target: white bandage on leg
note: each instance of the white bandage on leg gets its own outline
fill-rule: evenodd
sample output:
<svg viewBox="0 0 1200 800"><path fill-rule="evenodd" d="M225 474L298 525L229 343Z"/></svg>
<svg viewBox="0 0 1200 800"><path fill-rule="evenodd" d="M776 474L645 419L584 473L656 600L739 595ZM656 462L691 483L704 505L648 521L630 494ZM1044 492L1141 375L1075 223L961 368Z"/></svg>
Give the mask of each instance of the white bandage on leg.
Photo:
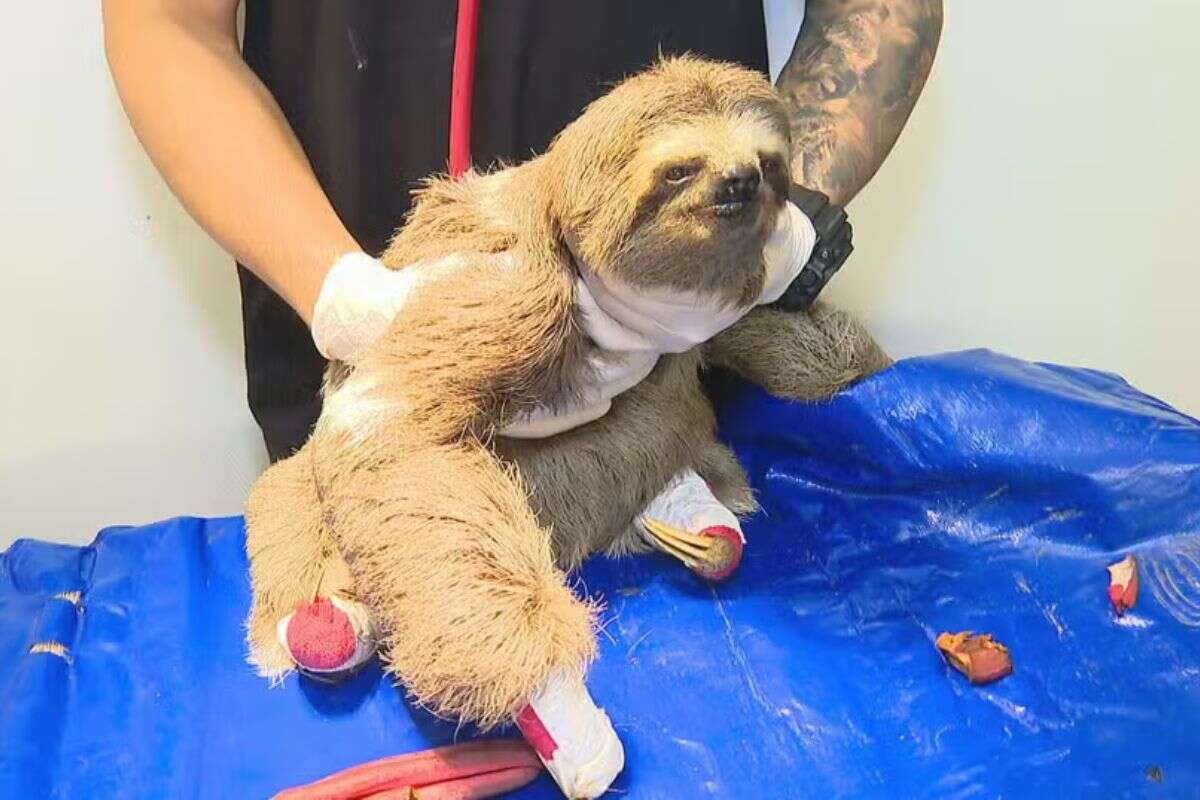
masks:
<svg viewBox="0 0 1200 800"><path fill-rule="evenodd" d="M328 359L354 363L367 347L386 332L407 301L412 290L421 283L457 265L459 259L454 256L431 262L419 262L397 270L389 269L376 259L362 252L342 255L327 273L313 311L312 336L319 352Z"/></svg>
<svg viewBox="0 0 1200 800"><path fill-rule="evenodd" d="M692 532L698 532L715 527L725 527L734 530L744 543L745 538L736 516L714 496L705 480L693 470L689 469L679 473L655 499L646 507L643 516Z"/></svg>
<svg viewBox="0 0 1200 800"><path fill-rule="evenodd" d="M581 678L557 671L533 697L517 717L516 722L524 737L538 754L564 795L571 800L597 798L606 791L625 765L623 748L606 713L594 704Z"/></svg>

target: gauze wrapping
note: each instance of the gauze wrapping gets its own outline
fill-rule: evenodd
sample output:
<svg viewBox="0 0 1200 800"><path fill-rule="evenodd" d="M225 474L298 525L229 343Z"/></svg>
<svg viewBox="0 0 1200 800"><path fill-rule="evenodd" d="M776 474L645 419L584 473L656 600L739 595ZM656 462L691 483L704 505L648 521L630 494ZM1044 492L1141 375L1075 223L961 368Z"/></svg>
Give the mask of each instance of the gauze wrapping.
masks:
<svg viewBox="0 0 1200 800"><path fill-rule="evenodd" d="M686 352L734 324L754 307L731 306L716 297L689 292L653 291L602 278L582 266L576 282L576 302L582 313L585 333L602 351L593 361L592 381L580 388L576 400L554 408L539 407L508 424L498 432L510 438L540 438L554 435L602 417L609 411L612 399L647 377L662 354ZM774 230L764 246L765 279L762 293L755 304L768 304L780 298L810 258L816 241L815 228L799 207L789 202L781 210Z"/></svg>
<svg viewBox="0 0 1200 800"><path fill-rule="evenodd" d="M689 532L699 532L711 527L727 527L737 532L744 544L745 539L736 516L714 496L705 480L693 470L689 469L678 474L644 511L642 516L665 523Z"/></svg>
<svg viewBox="0 0 1200 800"><path fill-rule="evenodd" d="M326 275L313 310L312 335L318 351L327 359L354 363L367 346L383 335L402 310L412 291L416 286L457 265L458 259L454 256L427 263L422 262L397 270L389 269L376 259L363 252L342 255Z"/></svg>
<svg viewBox="0 0 1200 800"><path fill-rule="evenodd" d="M581 678L561 672L552 673L546 685L533 696L517 718L518 727L542 760L565 796L569 798L596 798L605 792L625 765L623 748L605 712L596 706Z"/></svg>

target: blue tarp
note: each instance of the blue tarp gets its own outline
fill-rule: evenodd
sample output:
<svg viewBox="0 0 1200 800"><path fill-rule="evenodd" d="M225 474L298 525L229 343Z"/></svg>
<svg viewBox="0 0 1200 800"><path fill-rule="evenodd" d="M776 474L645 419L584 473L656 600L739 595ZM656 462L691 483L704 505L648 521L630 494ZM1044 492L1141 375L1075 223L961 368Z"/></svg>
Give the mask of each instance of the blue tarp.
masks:
<svg viewBox="0 0 1200 800"><path fill-rule="evenodd" d="M661 556L591 561L579 577L587 592L605 597L608 623L589 683L625 741L628 767L616 786L628 798L1199 797L1200 780L1200 423L1099 372L1032 364L978 351L904 361L823 405L788 404L734 383L718 386L723 433L742 457L765 508L748 526L749 546L739 574L728 584L709 587ZM375 668L334 689L293 678L272 689L245 664L242 635L248 592L241 519L187 519L105 530L85 549L18 540L0 561L0 798L257 798L362 761L451 741L456 728L409 707ZM1016 673L997 684L975 688L946 666L932 644L938 631L987 630L1012 648ZM1118 620L1108 604L1106 565L1131 551L1142 561L1142 597L1134 610ZM38 640L64 643L70 660L28 650ZM518 797L556 797L545 777ZM80 610L55 593L81 590Z"/></svg>

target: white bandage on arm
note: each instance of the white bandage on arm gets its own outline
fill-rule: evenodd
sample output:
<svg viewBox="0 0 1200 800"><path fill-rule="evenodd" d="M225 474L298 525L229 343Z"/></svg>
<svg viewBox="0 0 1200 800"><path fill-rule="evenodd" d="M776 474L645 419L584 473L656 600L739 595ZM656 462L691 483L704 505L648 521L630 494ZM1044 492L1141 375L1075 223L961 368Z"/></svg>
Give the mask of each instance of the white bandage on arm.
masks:
<svg viewBox="0 0 1200 800"><path fill-rule="evenodd" d="M556 671L518 715L516 721L523 735L538 754L564 795L569 798L597 798L607 790L624 766L624 751L607 715L595 705L581 677Z"/></svg>
<svg viewBox="0 0 1200 800"><path fill-rule="evenodd" d="M714 496L705 480L693 470L687 469L678 474L667 486L645 509L643 516L660 521L689 532L700 532L711 527L727 527L737 532L744 543L745 539L736 516Z"/></svg>
<svg viewBox="0 0 1200 800"><path fill-rule="evenodd" d="M392 271L366 253L348 253L339 258L326 275L313 311L312 336L319 352L328 359L353 362L366 346L384 334L416 281L416 273L408 270Z"/></svg>
<svg viewBox="0 0 1200 800"><path fill-rule="evenodd" d="M328 359L354 363L368 346L383 335L400 312L415 287L458 264L460 258L452 256L433 262L419 262L397 270L389 269L376 259L362 252L342 255L327 273L313 310L312 335L319 352Z"/></svg>
<svg viewBox="0 0 1200 800"><path fill-rule="evenodd" d="M816 244L817 237L814 225L799 207L788 201L780 212L775 229L767 241L763 253L766 272L763 290L758 301L760 305L771 304L781 297L811 258Z"/></svg>

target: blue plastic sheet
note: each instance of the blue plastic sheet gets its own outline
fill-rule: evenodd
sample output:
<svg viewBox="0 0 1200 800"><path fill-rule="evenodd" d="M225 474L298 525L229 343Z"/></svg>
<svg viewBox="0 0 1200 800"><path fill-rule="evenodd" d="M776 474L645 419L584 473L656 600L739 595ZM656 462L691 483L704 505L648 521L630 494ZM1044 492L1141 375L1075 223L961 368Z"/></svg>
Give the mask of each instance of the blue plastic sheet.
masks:
<svg viewBox="0 0 1200 800"><path fill-rule="evenodd" d="M718 386L723 432L748 467L765 509L748 527L749 546L739 574L728 584L709 587L660 556L588 563L580 586L607 599L607 624L590 684L626 743L628 767L615 788L631 798L1200 797L1200 424L1107 374L1020 362L982 351L905 361L823 405L790 405L734 383ZM0 798L255 798L363 761L451 741L456 728L411 708L375 668L334 689L293 678L272 690L245 665L242 634L248 590L240 519L178 519L138 528L108 528L86 549L18 540L0 563ZM1016 673L997 684L975 688L944 664L932 643L938 631L991 631L1013 651ZM1105 566L1130 551L1142 560L1142 595L1135 610L1118 620L1107 603ZM38 640L64 643L69 658L27 651ZM545 777L518 797L556 797ZM79 608L55 594L81 590Z"/></svg>

